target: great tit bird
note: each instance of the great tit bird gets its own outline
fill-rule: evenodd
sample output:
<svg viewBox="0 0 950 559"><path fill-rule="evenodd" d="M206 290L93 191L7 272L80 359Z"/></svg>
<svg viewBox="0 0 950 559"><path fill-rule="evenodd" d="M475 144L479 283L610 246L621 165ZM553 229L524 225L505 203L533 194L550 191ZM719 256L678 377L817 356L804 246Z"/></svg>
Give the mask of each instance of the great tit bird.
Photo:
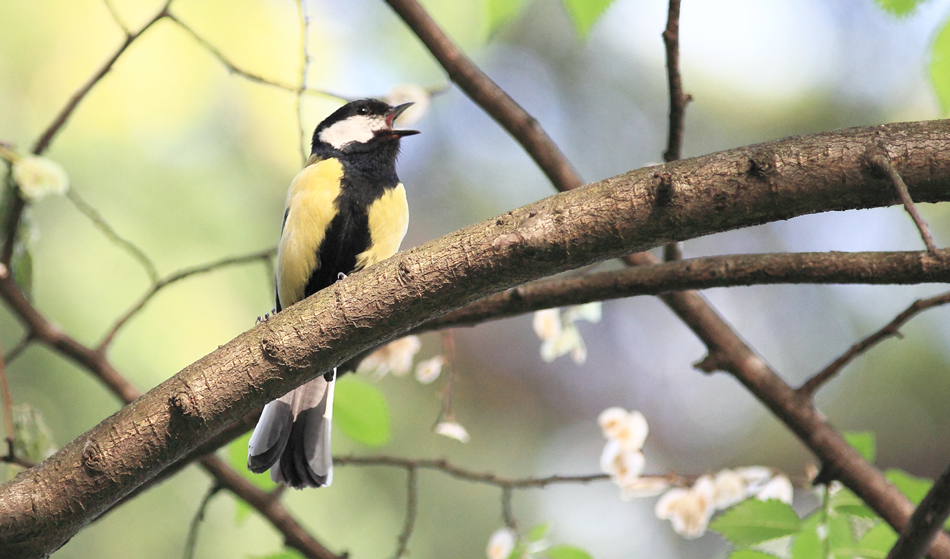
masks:
<svg viewBox="0 0 950 559"><path fill-rule="evenodd" d="M393 107L379 100L367 99L348 103L321 122L313 132L311 156L289 187L278 249L276 273L276 308L277 312L332 284L342 277L395 254L407 230L408 208L405 189L398 179L395 166L401 138L419 131L394 129L394 121L411 103ZM332 483L332 461L330 443L334 371L309 382L266 405L249 442L248 468L256 474L271 469L271 479L294 488L326 486Z"/></svg>

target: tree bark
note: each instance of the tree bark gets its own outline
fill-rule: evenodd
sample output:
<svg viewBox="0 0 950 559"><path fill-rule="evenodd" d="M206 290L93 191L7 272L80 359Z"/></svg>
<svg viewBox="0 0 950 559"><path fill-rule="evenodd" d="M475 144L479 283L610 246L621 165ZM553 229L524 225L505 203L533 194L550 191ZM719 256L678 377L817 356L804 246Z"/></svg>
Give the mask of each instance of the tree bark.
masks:
<svg viewBox="0 0 950 559"><path fill-rule="evenodd" d="M811 213L891 205L898 202L890 180L868 165L868 152L884 152L905 181L915 202L950 201L950 123L943 121L876 126L786 139L633 171L511 211L403 253L347 279L282 312L215 350L78 438L44 462L0 487L0 557L44 557L110 506L189 451L257 407L341 363L365 349L395 337L429 320L487 295L541 277L670 242Z"/></svg>

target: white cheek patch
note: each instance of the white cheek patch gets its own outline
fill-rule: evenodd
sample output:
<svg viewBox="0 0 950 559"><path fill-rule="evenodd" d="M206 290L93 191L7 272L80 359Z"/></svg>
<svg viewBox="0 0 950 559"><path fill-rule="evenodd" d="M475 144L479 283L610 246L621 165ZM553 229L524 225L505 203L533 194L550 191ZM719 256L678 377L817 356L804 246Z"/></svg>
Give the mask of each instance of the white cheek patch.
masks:
<svg viewBox="0 0 950 559"><path fill-rule="evenodd" d="M384 129L387 127L384 117L379 116L369 116L355 115L338 122L332 125L320 133L319 138L322 142L328 143L336 149L341 149L349 143L364 143L373 139L376 131Z"/></svg>

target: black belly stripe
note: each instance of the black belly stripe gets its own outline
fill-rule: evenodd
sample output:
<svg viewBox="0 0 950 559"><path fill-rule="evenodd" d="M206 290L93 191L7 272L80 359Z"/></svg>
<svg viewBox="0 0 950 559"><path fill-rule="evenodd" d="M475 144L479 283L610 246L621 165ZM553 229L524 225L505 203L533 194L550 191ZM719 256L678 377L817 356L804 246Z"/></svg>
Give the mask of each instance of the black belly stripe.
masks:
<svg viewBox="0 0 950 559"><path fill-rule="evenodd" d="M389 189L394 188L398 182L395 172L380 174L376 172L367 173L365 169L349 165L344 161L344 176L341 187L341 193L334 202L337 212L318 251L318 266L309 277L305 290L304 297L308 296L336 282L340 273L349 274L355 270L357 256L369 248L371 241L369 227L368 208Z"/></svg>

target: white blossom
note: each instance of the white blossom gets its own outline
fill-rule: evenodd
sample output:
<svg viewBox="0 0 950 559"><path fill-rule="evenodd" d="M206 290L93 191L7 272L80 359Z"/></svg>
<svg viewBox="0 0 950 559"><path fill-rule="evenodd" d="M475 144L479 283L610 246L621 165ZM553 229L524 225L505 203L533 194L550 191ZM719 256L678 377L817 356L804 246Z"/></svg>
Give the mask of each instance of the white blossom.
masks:
<svg viewBox="0 0 950 559"><path fill-rule="evenodd" d="M602 318L602 303L597 301L581 305L575 305L568 308L564 313L564 320L568 322L575 322L582 319L592 323L599 323Z"/></svg>
<svg viewBox="0 0 950 559"><path fill-rule="evenodd" d="M700 537L705 533L710 519L714 511L713 500L714 485L711 476L701 476L690 489L679 488L670 490L659 499L655 508L655 513L658 518L670 520L674 531L686 538L693 539Z"/></svg>
<svg viewBox="0 0 950 559"><path fill-rule="evenodd" d="M545 341L553 340L560 335L562 323L559 309L546 309L535 312L532 321L532 326L536 334L540 340Z"/></svg>
<svg viewBox="0 0 950 559"><path fill-rule="evenodd" d="M794 490L790 480L784 475L776 475L776 476L762 487L755 495L756 498L762 500L776 499L790 505L792 503Z"/></svg>
<svg viewBox="0 0 950 559"><path fill-rule="evenodd" d="M566 323L561 326L559 334L555 337L543 342L540 351L542 359L546 362L552 362L557 358L567 354L571 353L573 359L576 363L581 364L586 360L586 348L577 328L572 323Z"/></svg>
<svg viewBox="0 0 950 559"><path fill-rule="evenodd" d="M431 102L431 93L419 85L413 84L401 84L394 87L386 97L386 102L392 106L397 106L409 102L414 104L407 108L396 120L399 126L410 126L416 123L428 112Z"/></svg>
<svg viewBox="0 0 950 559"><path fill-rule="evenodd" d="M625 448L633 450L641 450L648 434L648 425L644 416L638 411L628 411L618 407L613 407L605 410L598 416L598 423L602 430L604 437L609 440L616 440Z"/></svg>
<svg viewBox="0 0 950 559"><path fill-rule="evenodd" d="M374 371L377 378L384 376L389 373L398 376L403 376L411 370L414 357L421 347L421 343L418 337L413 335L398 339L378 349L365 358L358 367L359 372Z"/></svg>
<svg viewBox="0 0 950 559"><path fill-rule="evenodd" d="M445 364L445 360L444 356L440 355L421 362L417 364L415 371L415 376L417 381L423 384L429 384L436 380L440 375L442 368Z"/></svg>
<svg viewBox="0 0 950 559"><path fill-rule="evenodd" d="M490 537L486 550L486 555L488 559L507 559L511 554L516 544L517 536L513 530L504 526L494 531Z"/></svg>
<svg viewBox="0 0 950 559"><path fill-rule="evenodd" d="M434 430L437 434L457 440L463 443L467 443L469 441L470 437L465 428L460 424L454 421L442 421L435 426Z"/></svg>
<svg viewBox="0 0 950 559"><path fill-rule="evenodd" d="M600 462L601 470L610 475L612 480L624 489L634 487L645 467L645 457L640 450L625 448L618 440L610 440L606 444L601 456Z"/></svg>
<svg viewBox="0 0 950 559"><path fill-rule="evenodd" d="M743 500L749 496L749 491L748 486L742 476L733 470L725 469L717 473L713 481L714 486L713 497L713 504L716 510L723 510Z"/></svg>
<svg viewBox="0 0 950 559"><path fill-rule="evenodd" d="M669 488L670 484L666 478L658 476L643 476L630 483L622 486L621 499L628 501L636 498L649 497L654 496L664 492Z"/></svg>
<svg viewBox="0 0 950 559"><path fill-rule="evenodd" d="M18 186L24 198L29 199L37 199L52 193L63 194L68 190L69 182L68 176L62 166L47 158L36 156L19 157L13 162L12 171L14 180Z"/></svg>

